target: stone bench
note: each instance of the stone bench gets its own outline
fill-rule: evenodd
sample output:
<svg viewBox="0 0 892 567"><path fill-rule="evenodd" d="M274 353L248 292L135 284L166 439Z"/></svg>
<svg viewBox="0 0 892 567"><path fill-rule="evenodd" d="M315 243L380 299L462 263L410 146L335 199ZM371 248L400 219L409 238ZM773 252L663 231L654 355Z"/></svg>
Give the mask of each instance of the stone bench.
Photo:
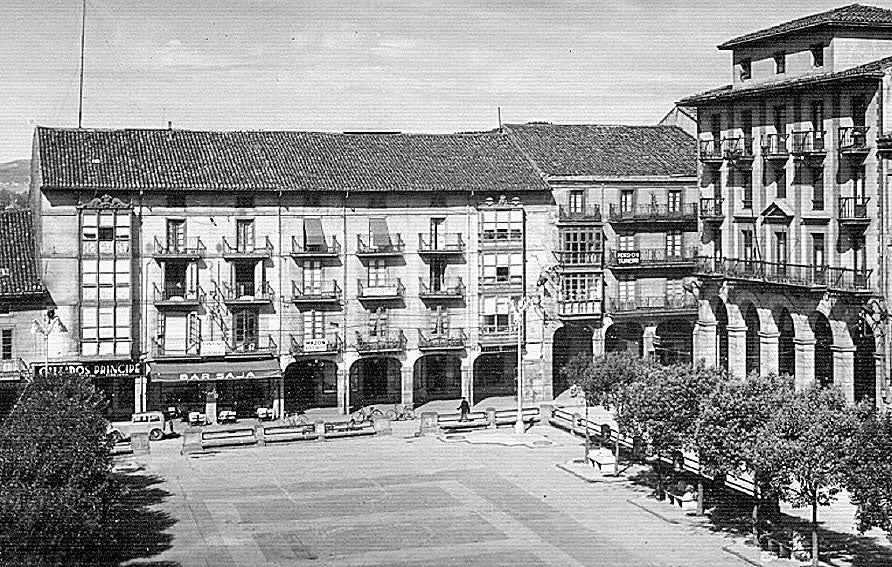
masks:
<svg viewBox="0 0 892 567"><path fill-rule="evenodd" d="M375 435L377 431L372 421L363 421L357 422L350 421L344 422L325 423L325 439L370 435Z"/></svg>
<svg viewBox="0 0 892 567"><path fill-rule="evenodd" d="M201 434L201 444L203 448L208 447L216 447L237 446L252 445L257 443L257 439L253 428L239 428L237 429L226 429L203 431Z"/></svg>
<svg viewBox="0 0 892 567"><path fill-rule="evenodd" d="M302 425L293 425L267 426L262 428L264 440L265 443L272 443L305 440L314 440L319 438L315 424L304 424Z"/></svg>
<svg viewBox="0 0 892 567"><path fill-rule="evenodd" d="M684 511L692 511L697 509L697 496L695 493L687 492L682 493L670 491L666 492L670 504L677 505Z"/></svg>
<svg viewBox="0 0 892 567"><path fill-rule="evenodd" d="M499 410L495 412L495 422L496 426L503 426L516 424L517 418L517 411L513 409L511 410ZM521 419L525 424L532 425L540 420L540 413L538 408L526 408L521 411Z"/></svg>
<svg viewBox="0 0 892 567"><path fill-rule="evenodd" d="M599 470L603 470L603 467L608 466L612 466L616 464L616 459L614 454L607 449L603 448L590 450L587 455L587 459L591 464L593 466L597 466Z"/></svg>
<svg viewBox="0 0 892 567"><path fill-rule="evenodd" d="M489 421L485 412L470 412L466 415L466 419L462 421L460 413L440 414L437 421L438 425L441 430L452 431L480 428L485 428L489 426Z"/></svg>

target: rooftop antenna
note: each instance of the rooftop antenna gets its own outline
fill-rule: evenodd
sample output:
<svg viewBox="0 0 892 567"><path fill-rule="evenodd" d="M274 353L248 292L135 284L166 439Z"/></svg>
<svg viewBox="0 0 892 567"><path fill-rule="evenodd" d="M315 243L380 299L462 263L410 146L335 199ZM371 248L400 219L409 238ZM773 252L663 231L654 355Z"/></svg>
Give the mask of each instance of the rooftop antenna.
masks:
<svg viewBox="0 0 892 567"><path fill-rule="evenodd" d="M79 85L79 97L78 120L78 129L82 128L83 100L84 63L85 35L86 7L86 0L83 0L82 5L82 28L80 52L80 62Z"/></svg>
<svg viewBox="0 0 892 567"><path fill-rule="evenodd" d="M503 131L501 118L501 114L500 107L497 107L498 123L499 132L501 133Z"/></svg>

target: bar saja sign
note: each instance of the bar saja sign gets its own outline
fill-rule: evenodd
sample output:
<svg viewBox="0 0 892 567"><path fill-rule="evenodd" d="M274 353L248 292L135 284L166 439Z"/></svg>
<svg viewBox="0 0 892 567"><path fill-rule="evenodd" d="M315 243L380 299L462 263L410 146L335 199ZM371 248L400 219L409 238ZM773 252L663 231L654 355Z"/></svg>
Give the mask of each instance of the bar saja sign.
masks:
<svg viewBox="0 0 892 567"><path fill-rule="evenodd" d="M56 375L71 374L91 378L131 378L142 374L141 364L133 361L103 361L101 362L74 362L49 365L49 375ZM44 375L48 372L43 365L34 365L34 375Z"/></svg>

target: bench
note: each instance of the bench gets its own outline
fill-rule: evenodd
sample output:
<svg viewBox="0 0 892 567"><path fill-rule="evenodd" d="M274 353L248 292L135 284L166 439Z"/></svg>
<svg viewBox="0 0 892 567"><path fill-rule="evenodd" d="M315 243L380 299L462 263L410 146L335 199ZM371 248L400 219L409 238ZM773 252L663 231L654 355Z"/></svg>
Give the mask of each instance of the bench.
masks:
<svg viewBox="0 0 892 567"><path fill-rule="evenodd" d="M266 443L271 443L304 440L314 440L318 438L314 424L304 424L300 425L292 425L272 426L264 427L263 430L264 439Z"/></svg>
<svg viewBox="0 0 892 567"><path fill-rule="evenodd" d="M443 430L452 431L480 428L485 428L490 425L485 412L469 412L463 422L460 413L439 414L437 421L439 428Z"/></svg>
<svg viewBox="0 0 892 567"><path fill-rule="evenodd" d="M495 414L495 422L496 426L503 426L516 424L517 418L517 410L513 409L511 410L497 410ZM521 411L521 418L524 423L528 425L532 425L540 420L539 408L526 408Z"/></svg>
<svg viewBox="0 0 892 567"><path fill-rule="evenodd" d="M607 449L603 448L590 450L587 455L587 459L591 464L593 466L597 466L599 470L603 470L603 466L611 466L616 464L616 459L614 454Z"/></svg>
<svg viewBox="0 0 892 567"><path fill-rule="evenodd" d="M238 429L227 429L203 431L201 442L202 447L217 447L236 446L251 445L256 444L257 440L253 428L240 428Z"/></svg>
<svg viewBox="0 0 892 567"><path fill-rule="evenodd" d="M677 505L684 511L693 511L697 509L697 493L683 492L667 491L666 494L670 504Z"/></svg>
<svg viewBox="0 0 892 567"><path fill-rule="evenodd" d="M372 435L376 434L376 430L372 421L367 421L328 422L325 423L325 439L347 437L368 435Z"/></svg>

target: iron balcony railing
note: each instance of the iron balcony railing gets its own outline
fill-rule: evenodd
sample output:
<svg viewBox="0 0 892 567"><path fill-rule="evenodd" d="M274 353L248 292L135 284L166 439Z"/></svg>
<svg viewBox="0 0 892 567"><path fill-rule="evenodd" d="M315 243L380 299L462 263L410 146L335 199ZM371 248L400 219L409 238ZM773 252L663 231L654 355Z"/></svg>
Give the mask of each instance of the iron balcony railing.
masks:
<svg viewBox="0 0 892 567"><path fill-rule="evenodd" d="M839 207L838 218L840 222L853 221L858 222L869 221L868 209L867 205L870 199L869 197L839 197L838 201Z"/></svg>
<svg viewBox="0 0 892 567"><path fill-rule="evenodd" d="M858 269L838 267L827 267L827 284L830 290L854 293L870 293L872 290L871 277L872 269Z"/></svg>
<svg viewBox="0 0 892 567"><path fill-rule="evenodd" d="M387 299L402 298L405 293L405 289L399 278L393 279L383 279L364 282L360 279L357 280L358 292L359 299Z"/></svg>
<svg viewBox="0 0 892 567"><path fill-rule="evenodd" d="M342 352L343 344L339 333L335 332L329 332L323 337L307 337L303 335L290 334L291 350L292 355L300 356Z"/></svg>
<svg viewBox="0 0 892 567"><path fill-rule="evenodd" d="M275 355L278 354L278 346L271 334L264 337L260 336L242 339L239 341L233 341L231 348L227 351L227 355L240 355L263 354Z"/></svg>
<svg viewBox="0 0 892 567"><path fill-rule="evenodd" d="M678 250L668 250L664 248L652 249L643 249L623 251L610 250L609 265L613 267L658 266L692 263L696 261L699 250L696 246Z"/></svg>
<svg viewBox="0 0 892 567"><path fill-rule="evenodd" d="M715 138L713 139L699 141L699 156L702 161L721 161L723 157L721 149L721 142Z"/></svg>
<svg viewBox="0 0 892 567"><path fill-rule="evenodd" d="M724 276L724 261L722 258L710 256L699 256L696 260L694 273L704 276Z"/></svg>
<svg viewBox="0 0 892 567"><path fill-rule="evenodd" d="M480 335L479 339L481 344L515 344L517 340L517 328L513 325L491 325L483 324L480 328Z"/></svg>
<svg viewBox="0 0 892 567"><path fill-rule="evenodd" d="M318 285L306 284L301 284L295 281L292 282L292 302L338 302L341 298L341 289L336 280L322 281Z"/></svg>
<svg viewBox="0 0 892 567"><path fill-rule="evenodd" d="M199 237L185 239L182 243L164 241L155 236L153 256L157 258L184 258L184 259L205 257L206 252L206 247Z"/></svg>
<svg viewBox="0 0 892 567"><path fill-rule="evenodd" d="M368 332L355 331L356 339L356 347L357 351L363 353L397 351L403 351L406 347L406 338L402 330L397 331L384 331L373 335Z"/></svg>
<svg viewBox="0 0 892 567"><path fill-rule="evenodd" d="M581 206L572 206L560 204L558 210L559 214L558 217L560 221L595 222L602 222L602 216L600 206L596 204L585 204Z"/></svg>
<svg viewBox="0 0 892 567"><path fill-rule="evenodd" d="M795 155L814 154L821 154L826 153L825 138L825 131L802 131L791 133L792 143L791 153Z"/></svg>
<svg viewBox="0 0 892 567"><path fill-rule="evenodd" d="M602 314L602 300L589 297L583 297L560 294L557 299L557 309L559 317L580 317L597 316Z"/></svg>
<svg viewBox="0 0 892 567"><path fill-rule="evenodd" d="M423 298L426 297L464 297L466 289L461 277L450 278L446 278L441 281L433 280L427 281L420 277L419 280L419 296Z"/></svg>
<svg viewBox="0 0 892 567"><path fill-rule="evenodd" d="M868 132L870 128L867 126L854 126L850 127L843 127L839 128L839 149L843 152L864 152L868 151Z"/></svg>
<svg viewBox="0 0 892 567"><path fill-rule="evenodd" d="M377 255L397 255L403 253L405 246L400 234L396 233L389 233L389 243L374 243L374 236L369 236L357 235L357 254L370 256Z"/></svg>
<svg viewBox="0 0 892 567"><path fill-rule="evenodd" d="M750 159L754 157L754 145L752 137L733 137L731 138L726 138L721 141L722 147L722 154L724 158L729 159Z"/></svg>
<svg viewBox="0 0 892 567"><path fill-rule="evenodd" d="M706 220L724 219L723 204L723 197L714 197L712 198L701 198L700 201L699 213L701 218Z"/></svg>
<svg viewBox="0 0 892 567"><path fill-rule="evenodd" d="M612 313L628 313L640 311L671 310L687 310L696 309L698 306L697 300L693 295L685 293L686 294L648 296L640 295L630 299L610 298L608 304L608 310Z"/></svg>
<svg viewBox="0 0 892 567"><path fill-rule="evenodd" d="M267 303L273 300L273 290L269 283L265 282L260 284L256 284L252 282L238 282L232 285L228 284L223 284L223 289L224 301L229 302Z"/></svg>
<svg viewBox="0 0 892 567"><path fill-rule="evenodd" d="M788 134L769 134L762 137L762 153L763 157L772 158L787 158L790 154L788 142L789 138Z"/></svg>
<svg viewBox="0 0 892 567"><path fill-rule="evenodd" d="M695 271L698 275L712 277L725 277L733 279L763 282L818 289L829 289L835 291L857 293L872 292L871 269L855 269L851 268L795 264L731 258L700 257Z"/></svg>
<svg viewBox="0 0 892 567"><path fill-rule="evenodd" d="M164 337L153 339L152 348L152 355L159 358L164 357L172 358L183 357L217 357L221 354L215 347L213 351L203 351L200 336L193 340L187 339L176 344L168 344ZM225 343L225 349L222 355L236 357L250 355L278 355L278 346L272 335L258 336L245 338L237 342Z"/></svg>
<svg viewBox="0 0 892 567"><path fill-rule="evenodd" d="M307 245L303 242L299 241L296 237L292 236L292 256L307 257L339 256L341 253L341 246L335 236L328 237L322 244L316 245Z"/></svg>
<svg viewBox="0 0 892 567"><path fill-rule="evenodd" d="M610 222L637 221L691 221L697 219L697 203L679 203L670 205L671 204L663 204L636 205L632 207L610 204Z"/></svg>
<svg viewBox="0 0 892 567"><path fill-rule="evenodd" d="M418 238L419 243L418 248L419 253L434 254L455 254L462 253L465 249L465 245L461 233L447 233L443 234L419 233Z"/></svg>
<svg viewBox="0 0 892 567"><path fill-rule="evenodd" d="M560 251L554 252L555 257L560 265L565 267L580 266L594 266L599 267L603 265L604 253L600 251Z"/></svg>
<svg viewBox="0 0 892 567"><path fill-rule="evenodd" d="M467 338L463 329L450 329L445 331L435 332L431 332L428 330L417 329L419 349L453 349L464 348L467 342Z"/></svg>
<svg viewBox="0 0 892 567"><path fill-rule="evenodd" d="M12 379L19 378L27 372L27 366L21 358L11 358L9 359L0 359L0 376L6 379Z"/></svg>
<svg viewBox="0 0 892 567"><path fill-rule="evenodd" d="M159 288L157 284L153 284L154 292L154 304L163 304L167 303L172 304L180 303L187 304L197 304L203 301L205 294L203 290L200 286L188 288L184 285L169 284Z"/></svg>
<svg viewBox="0 0 892 567"><path fill-rule="evenodd" d="M223 254L224 258L270 258L273 253L273 245L268 237L264 237L256 240L246 241L236 241L234 245L224 237L222 238Z"/></svg>

